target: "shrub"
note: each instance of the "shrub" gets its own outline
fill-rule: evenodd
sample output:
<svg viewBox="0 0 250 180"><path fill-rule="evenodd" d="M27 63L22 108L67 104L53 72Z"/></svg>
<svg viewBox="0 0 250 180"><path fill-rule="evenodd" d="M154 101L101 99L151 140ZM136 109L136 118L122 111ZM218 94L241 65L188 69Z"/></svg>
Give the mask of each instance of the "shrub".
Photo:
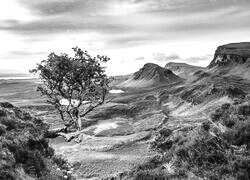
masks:
<svg viewBox="0 0 250 180"><path fill-rule="evenodd" d="M57 166L61 168L65 168L65 166L68 162L61 156L53 156L53 158L52 159L55 164L57 164Z"/></svg>
<svg viewBox="0 0 250 180"><path fill-rule="evenodd" d="M246 105L240 105L238 108L238 113L239 115L250 116L250 105L248 104Z"/></svg>
<svg viewBox="0 0 250 180"><path fill-rule="evenodd" d="M172 133L172 131L170 129L164 128L160 130L159 131L155 139L156 140L151 143L151 148L162 153L163 152L167 151L168 150L172 147L173 143L173 141L172 140L168 138Z"/></svg>
<svg viewBox="0 0 250 180"><path fill-rule="evenodd" d="M6 126L6 130L9 131L16 128L17 124L17 121L11 118L7 117L6 118L2 118L1 120L1 124L5 125Z"/></svg>
<svg viewBox="0 0 250 180"><path fill-rule="evenodd" d="M40 119L34 118L27 113L18 108L14 107L7 103L6 102L6 107L11 107L11 109L2 108L7 112L7 117L1 117L0 126L0 179L18 179L27 177L31 177L39 179L49 179L50 177L53 179L59 179L58 176L52 176L51 172L52 170L48 167L48 163L52 161L51 159L54 155L54 151L50 146L49 148L48 140L45 139L45 135L48 130L48 125L44 124Z"/></svg>
<svg viewBox="0 0 250 180"><path fill-rule="evenodd" d="M176 168L175 174L182 175L183 177L183 173L187 175L190 171L197 176L202 178L215 179L246 179L250 178L249 175L249 162L250 157L248 153L237 154L237 156L231 146L233 144L237 145L246 144L250 138L248 133L250 128L245 124L240 126L240 128L236 128L235 132L231 131L226 132L221 136L213 136L208 133L210 129L210 122L204 122L200 128L193 129L192 131L185 131L181 132L169 133L166 129L165 133L158 133L155 139L156 142L152 142L152 146L158 151L163 153L164 158L167 163L171 160ZM143 177L146 177L148 171L142 171L139 175ZM164 177L164 175L159 174L158 178L159 177ZM228 139L224 138L227 137Z"/></svg>
<svg viewBox="0 0 250 180"><path fill-rule="evenodd" d="M223 137L232 144L235 145L240 146L246 144L249 149L250 147L250 122L242 122L232 129L231 129L224 133Z"/></svg>
<svg viewBox="0 0 250 180"><path fill-rule="evenodd" d="M0 117L3 118L1 117L6 117L7 115L6 111L5 111L2 109L0 109Z"/></svg>
<svg viewBox="0 0 250 180"><path fill-rule="evenodd" d="M1 124L0 125L0 136L2 136L6 131L6 126Z"/></svg>
<svg viewBox="0 0 250 180"><path fill-rule="evenodd" d="M209 131L210 127L210 124L212 124L208 121L204 122L203 122L201 126L202 129L206 131Z"/></svg>
<svg viewBox="0 0 250 180"><path fill-rule="evenodd" d="M14 107L11 103L7 102L0 102L0 106L4 108L13 108Z"/></svg>

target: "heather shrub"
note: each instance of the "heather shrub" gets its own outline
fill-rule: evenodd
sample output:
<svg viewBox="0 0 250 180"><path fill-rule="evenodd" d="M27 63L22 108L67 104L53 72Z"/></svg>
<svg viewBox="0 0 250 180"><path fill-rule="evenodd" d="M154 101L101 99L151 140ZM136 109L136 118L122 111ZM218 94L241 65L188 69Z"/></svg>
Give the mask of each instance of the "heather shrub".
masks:
<svg viewBox="0 0 250 180"><path fill-rule="evenodd" d="M250 155L249 151L250 141L250 122L246 112L248 111L245 105L239 104L238 105L224 104L213 113L211 119L216 123L214 124L208 121L202 123L201 126L187 131L175 131L175 132L165 129L160 130L157 134L154 143L153 141L151 147L159 152L161 152L165 163L173 162L175 168L175 175L179 175L179 177L183 177L183 174L187 176L190 172L201 178L214 179L250 179L249 169L250 165ZM227 127L225 132L221 132L215 124L219 123ZM160 176L164 178L164 175Z"/></svg>
<svg viewBox="0 0 250 180"><path fill-rule="evenodd" d="M31 177L37 179L52 179L54 180L63 178L52 174L52 168L47 165L51 163L54 168L58 165L51 160L54 156L54 150L49 146L48 141L45 137L48 131L48 125L44 124L41 119L34 118L28 113L23 111L19 108L15 107L8 103L0 103L5 107L0 107L4 115L5 116L0 117L0 159L0 179L12 180L21 178L25 179Z"/></svg>
<svg viewBox="0 0 250 180"><path fill-rule="evenodd" d="M240 146L246 144L249 150L250 146L250 122L242 122L232 129L229 130L223 134L224 139L225 139L229 142L234 145Z"/></svg>
<svg viewBox="0 0 250 180"><path fill-rule="evenodd" d="M161 129L160 129L156 137L155 136L155 140L151 143L151 148L156 150L162 153L168 150L172 147L173 142L172 140L168 138L172 133L173 132L169 129L165 128Z"/></svg>

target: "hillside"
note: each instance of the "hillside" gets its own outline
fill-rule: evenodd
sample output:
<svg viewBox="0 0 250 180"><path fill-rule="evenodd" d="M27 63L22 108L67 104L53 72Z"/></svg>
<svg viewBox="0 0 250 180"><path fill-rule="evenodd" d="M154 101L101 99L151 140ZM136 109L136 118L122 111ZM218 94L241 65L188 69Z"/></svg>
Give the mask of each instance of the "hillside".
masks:
<svg viewBox="0 0 250 180"><path fill-rule="evenodd" d="M174 73L182 78L187 79L191 77L192 77L195 72L200 70L204 70L204 68L202 67L190 65L185 63L180 63L170 62L165 65L165 68L170 70Z"/></svg>
<svg viewBox="0 0 250 180"><path fill-rule="evenodd" d="M250 144L249 140L250 134L250 87L249 74L250 70L249 63L249 54L250 50L249 43L238 43L228 45L220 46L215 53L215 58L207 68L196 71L193 75L193 78L184 82L184 83L169 87L168 86L162 87L158 96L162 104L162 109L166 109L169 111L168 120L157 132L154 139L151 144L151 147L162 154L161 158L155 160L151 163L145 164L132 171L131 177L136 177L135 179L250 179L250 155L249 157Z"/></svg>
<svg viewBox="0 0 250 180"><path fill-rule="evenodd" d="M69 167L64 159L59 158L54 155L54 150L50 147L46 138L48 134L48 130L49 126L42 122L42 120L31 116L30 114L16 107L9 103L0 103L0 172L0 179L13 180L17 179L21 180L42 179L51 179L56 180L62 179L66 175L63 171L67 171ZM71 179L69 175L66 179Z"/></svg>
<svg viewBox="0 0 250 180"><path fill-rule="evenodd" d="M222 97L227 96L233 99L234 98L244 97L250 93L250 62L248 57L250 52L249 45L250 43L236 43L232 44L224 45L218 47L215 53L214 58L206 69L202 69L194 72L192 78L189 77L188 81L180 87L184 90L175 93L183 99L193 104L200 104L205 101L211 101ZM189 73L189 69L183 72L185 73Z"/></svg>
<svg viewBox="0 0 250 180"><path fill-rule="evenodd" d="M246 79L250 79L250 70L249 72L250 64L250 42L245 42L241 43L235 43L223 45L218 47L215 53L214 58L207 68L210 72L231 75L235 75L240 76Z"/></svg>
<svg viewBox="0 0 250 180"><path fill-rule="evenodd" d="M250 179L250 159L249 155L250 145L250 81L243 73L236 74L231 71L236 67L245 68L246 73L249 69L246 62L236 61L232 64L214 64L214 66L200 69L192 74L192 78L184 80L171 71L151 63L146 64L138 71L132 75L114 77L115 82L109 86L114 89L123 89L123 94L109 94L106 103L94 110L82 120L82 130L77 137L67 142L60 136L49 140L49 144L44 141L48 127L43 121L47 123L54 130L62 127L63 123L54 108L43 103L42 99L37 94L33 93L35 85L31 80L14 83L10 80L3 81L4 86L0 89L1 97L4 101L8 99L36 116L37 118L32 117L20 109L8 104L2 104L0 113L1 119L0 132L2 144L16 144L16 140L22 143L17 143L18 149L23 149L26 154L31 153L27 161L16 158L19 151L13 151L9 145L2 151L14 155L17 166L5 166L5 157L1 159L5 171L0 171L4 176L8 172L15 177L24 177L23 179L50 177L57 178L54 174L65 175L71 166L63 167L54 162L66 162L53 154L46 154L52 147L56 154L62 155L74 168L71 172L76 179L103 179L108 180L115 179L130 180L159 179ZM191 73L192 66L184 64L177 64L182 67L182 73ZM32 153L34 149L39 154L36 162ZM35 141L36 147L31 146L30 140ZM41 163L46 162L42 169L39 169ZM12 122L6 120L13 120L15 125L13 129ZM72 132L66 135L70 136L76 134ZM40 170L40 174L36 174L36 169ZM39 144L42 143L45 150ZM34 165L35 161L39 166ZM59 165L60 170L56 171Z"/></svg>
<svg viewBox="0 0 250 180"><path fill-rule="evenodd" d="M125 87L145 87L155 85L161 85L167 83L171 83L179 81L181 81L181 78L175 74L170 70L166 69L163 68L158 65L151 63L147 63L138 71L134 73L132 77L126 81L120 84L120 86Z"/></svg>

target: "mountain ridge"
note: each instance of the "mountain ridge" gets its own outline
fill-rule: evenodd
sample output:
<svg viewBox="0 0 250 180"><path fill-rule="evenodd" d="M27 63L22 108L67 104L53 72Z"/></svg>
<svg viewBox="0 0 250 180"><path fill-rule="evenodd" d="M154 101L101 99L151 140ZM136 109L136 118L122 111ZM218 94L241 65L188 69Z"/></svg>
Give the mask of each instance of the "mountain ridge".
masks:
<svg viewBox="0 0 250 180"><path fill-rule="evenodd" d="M156 64L152 63L146 63L139 71L135 72L131 78L121 84L121 86L126 87L136 87L136 86L140 87L144 87L153 85L157 85L166 83L170 83L182 80L182 78L181 78L168 69L166 69Z"/></svg>
<svg viewBox="0 0 250 180"><path fill-rule="evenodd" d="M210 69L216 66L222 66L229 65L233 63L241 64L248 63L250 62L250 42L244 42L240 43L232 43L219 46L216 50L215 53L214 57L210 64L209 64L207 68Z"/></svg>
<svg viewBox="0 0 250 180"><path fill-rule="evenodd" d="M166 70L167 69L169 69L174 73L182 78L186 79L193 76L193 74L197 71L204 70L205 68L198 66L196 66L185 63L170 62L165 65Z"/></svg>

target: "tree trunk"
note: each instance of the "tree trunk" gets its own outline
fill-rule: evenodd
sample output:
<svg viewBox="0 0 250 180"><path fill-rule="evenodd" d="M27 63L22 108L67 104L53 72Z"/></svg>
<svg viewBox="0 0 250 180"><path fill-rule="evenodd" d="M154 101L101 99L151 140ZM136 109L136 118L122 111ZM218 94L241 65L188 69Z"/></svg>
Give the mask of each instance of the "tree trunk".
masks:
<svg viewBox="0 0 250 180"><path fill-rule="evenodd" d="M77 120L78 126L78 130L81 131L82 126L82 122L80 117L78 115Z"/></svg>
<svg viewBox="0 0 250 180"><path fill-rule="evenodd" d="M67 131L67 127L65 126L66 127L51 130L48 131L45 136L47 138L55 138L59 136L59 133L66 133Z"/></svg>

